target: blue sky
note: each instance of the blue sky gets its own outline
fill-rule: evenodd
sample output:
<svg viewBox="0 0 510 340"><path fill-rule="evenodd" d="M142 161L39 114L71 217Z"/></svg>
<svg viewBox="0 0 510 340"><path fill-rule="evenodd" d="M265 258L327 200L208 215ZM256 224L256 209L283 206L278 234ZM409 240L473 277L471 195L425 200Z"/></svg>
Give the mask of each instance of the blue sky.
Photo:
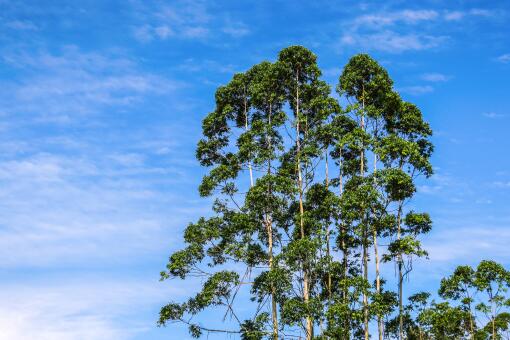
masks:
<svg viewBox="0 0 510 340"><path fill-rule="evenodd" d="M510 35L508 29L510 5L507 1L364 1L167 1L0 1L0 302L0 339L187 339L186 330L180 327L155 328L159 307L169 300L184 298L194 287L177 282L157 282L169 254L181 247L181 232L187 223L209 212L209 202L199 198L196 188L204 171L194 159L194 147L200 136L201 119L212 109L215 88L228 81L231 75L263 60L274 60L280 48L300 43L316 52L326 80L333 86L349 57L358 52L369 52L387 68L403 98L419 105L434 131L434 177L419 184L419 193L413 205L432 214L434 231L423 239L431 259L415 265L408 291L435 290L440 278L459 264L474 264L483 258L493 258L510 266L510 167L508 131L510 120ZM386 269L388 277L394 274L391 267Z"/></svg>

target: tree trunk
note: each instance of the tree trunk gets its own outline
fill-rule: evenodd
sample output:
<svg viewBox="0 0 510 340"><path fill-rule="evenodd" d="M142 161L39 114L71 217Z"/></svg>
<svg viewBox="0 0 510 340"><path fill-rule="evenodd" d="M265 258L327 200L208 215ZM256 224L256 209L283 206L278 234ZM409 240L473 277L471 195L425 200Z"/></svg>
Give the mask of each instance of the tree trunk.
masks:
<svg viewBox="0 0 510 340"><path fill-rule="evenodd" d="M300 229L301 239L305 239L304 222L303 191L303 181L301 169L301 164L300 153L301 149L300 140L300 125L299 102L299 78L297 73L296 75L296 151L297 155L296 159L297 163L298 183L299 197ZM306 262L303 267L303 295L304 303L308 306L310 292L309 291L309 275L308 270ZM306 340L311 340L313 336L313 322L310 316L308 314L306 317Z"/></svg>
<svg viewBox="0 0 510 340"><path fill-rule="evenodd" d="M276 296L275 298L276 293L276 289L272 283L271 288L271 307L272 313L273 335L273 339L278 340L278 326L277 311ZM272 222L269 217L267 221L268 243L269 265L271 271L273 268L273 247L272 226Z"/></svg>
<svg viewBox="0 0 510 340"><path fill-rule="evenodd" d="M494 339L496 339L495 324L495 318L493 317L491 321L492 325L492 339L496 340Z"/></svg>
<svg viewBox="0 0 510 340"><path fill-rule="evenodd" d="M374 257L375 257L375 264L376 286L376 294L380 294L381 290L380 283L380 266L378 252L377 231L375 227L373 229ZM379 340L383 340L383 321L380 315L377 316L378 330L378 334ZM377 171L377 154L374 154L374 177ZM375 177L374 178L374 184L377 184Z"/></svg>
<svg viewBox="0 0 510 340"><path fill-rule="evenodd" d="M328 268L327 279L328 302L328 304L331 304L332 294L332 285L331 268ZM331 264L330 257L330 233L329 224L327 224L326 227L326 255L328 259L328 263ZM325 155L325 181L326 189L329 189L329 179L328 156L328 151L326 148Z"/></svg>
<svg viewBox="0 0 510 340"><path fill-rule="evenodd" d="M244 88L244 107L245 125L245 129L246 133L249 129L248 122L248 112L246 94L246 85ZM250 179L250 187L253 187L254 183L253 178L253 174L251 162L251 159L248 160L248 164Z"/></svg>
<svg viewBox="0 0 510 340"><path fill-rule="evenodd" d="M364 208L361 213L362 219L362 231L363 263L363 276L366 282L368 282L368 257L367 244L368 242L367 227L363 221L365 214ZM368 317L368 298L367 293L364 289L363 294L364 330L364 336L365 340L369 340ZM365 154L364 145L362 145L360 158L360 175L363 179L364 175L364 156ZM364 112L365 114L364 93L364 88L363 90L363 95L362 109L361 120L360 124L363 132L365 129Z"/></svg>
<svg viewBox="0 0 510 340"><path fill-rule="evenodd" d="M273 335L273 339L278 340L278 321L277 317L276 292L276 287L271 283L271 307L272 313ZM268 241L268 246L269 266L271 272L273 269L273 240L272 219L269 215L266 218L267 225ZM270 103L269 108L269 114L268 121L270 127L271 125L272 111L272 107ZM271 175L271 161L269 158L268 163L268 175ZM271 139L268 135L268 144L269 150L271 147ZM269 186L268 191L269 197L273 191Z"/></svg>
<svg viewBox="0 0 510 340"><path fill-rule="evenodd" d="M342 263L343 275L343 279L346 280L348 273L348 252L346 240L347 236L347 231L345 227L340 220L341 244L341 248L343 255ZM343 185L342 154L342 150L340 147L339 174L339 195L341 199L343 192ZM342 295L343 303L347 305L348 293L348 287L345 280L342 289ZM345 339L350 339L350 327L349 318L345 318Z"/></svg>
<svg viewBox="0 0 510 340"><path fill-rule="evenodd" d="M399 307L399 340L403 340L403 259L401 254L399 254L397 259L398 263L398 285ZM400 200L399 204L397 216L397 239L400 240L401 236L401 219L403 202Z"/></svg>

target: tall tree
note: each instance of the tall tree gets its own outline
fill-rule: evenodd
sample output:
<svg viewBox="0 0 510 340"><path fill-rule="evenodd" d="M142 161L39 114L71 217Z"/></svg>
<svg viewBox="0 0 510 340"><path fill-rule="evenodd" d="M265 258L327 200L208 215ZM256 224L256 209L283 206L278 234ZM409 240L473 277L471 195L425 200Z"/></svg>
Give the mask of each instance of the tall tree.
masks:
<svg viewBox="0 0 510 340"><path fill-rule="evenodd" d="M358 118L359 124L359 130L357 134L360 160L358 177L352 179L358 182L358 187L354 189L359 193L358 197L360 214L358 222L360 230L363 257L363 277L368 283L368 263L369 259L368 250L370 245L369 234L373 235L372 241L374 246L375 256L376 284L376 292L380 294L379 258L377 244L377 231L374 227L371 234L369 222L372 217L373 206L377 198L373 183L366 183L365 174L367 167L367 152L371 149L374 155L373 169L374 169L373 179L376 179L375 173L377 169L377 156L376 149L380 126L379 121L382 115L382 111L385 105L385 98L392 89L392 82L385 70L366 54L360 54L350 59L340 76L338 88L341 95L345 95L349 101L349 110L353 111ZM368 292L363 293L365 339L369 338L368 329L369 317ZM382 319L378 319L379 338L382 339Z"/></svg>

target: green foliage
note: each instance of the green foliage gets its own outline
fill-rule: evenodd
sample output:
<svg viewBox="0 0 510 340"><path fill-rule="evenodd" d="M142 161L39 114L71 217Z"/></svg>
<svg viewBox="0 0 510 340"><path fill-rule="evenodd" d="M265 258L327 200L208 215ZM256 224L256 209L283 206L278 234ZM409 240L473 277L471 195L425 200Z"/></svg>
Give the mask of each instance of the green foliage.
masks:
<svg viewBox="0 0 510 340"><path fill-rule="evenodd" d="M351 58L340 75L337 90L345 107L331 93L331 87L322 80L316 55L302 46L291 46L280 51L275 62L264 61L233 77L215 92L215 108L202 121L202 136L197 145L196 158L207 170L199 187L200 196L214 198L211 217L201 217L184 230L184 246L172 254L161 279L199 280L202 284L195 295L180 303L170 303L161 309L159 325L175 321L187 324L191 336L195 338L213 332L238 335L243 339L285 338L285 334L301 334L306 340L363 338L368 332L368 323L375 319L382 327L382 320L394 320L397 315L406 320L406 334L433 334L439 326L437 315L441 310L459 318L457 307L433 304L437 313L425 316L425 296L414 296L403 314L398 295L386 286L378 271L373 285L368 279L368 262L393 261L409 273L412 258L428 255L420 246L419 235L429 232L433 224L428 214L404 210L404 204L416 193L415 178L419 175L431 176L432 168L429 161L433 148L429 140L432 132L417 106L402 100L386 70L367 54L360 54ZM193 320L207 308L224 310L223 320L230 320L227 329L210 329ZM368 255L381 238L388 246L387 254ZM244 305L253 307L239 315L235 303L242 298L248 298ZM419 305L422 319L413 319L412 311ZM498 329L505 327L505 316L497 318ZM389 321L387 334L396 334L394 324ZM484 281L478 277L480 288Z"/></svg>

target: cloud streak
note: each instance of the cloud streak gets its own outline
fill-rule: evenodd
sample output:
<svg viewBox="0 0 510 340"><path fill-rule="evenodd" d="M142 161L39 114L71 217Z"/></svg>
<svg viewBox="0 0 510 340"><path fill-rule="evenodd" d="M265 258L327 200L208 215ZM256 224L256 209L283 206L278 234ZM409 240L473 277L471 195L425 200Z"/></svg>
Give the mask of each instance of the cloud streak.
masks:
<svg viewBox="0 0 510 340"><path fill-rule="evenodd" d="M503 63L510 63L510 53L505 54L501 55L495 59L498 60L496 61Z"/></svg>
<svg viewBox="0 0 510 340"><path fill-rule="evenodd" d="M2 85L9 90L9 95L0 95L3 110L11 114L30 114L40 120L66 123L82 115L94 113L108 107L124 107L139 103L147 96L169 94L181 87L181 83L175 82L150 73L140 71L132 60L122 56L107 55L94 52L84 52L75 46L67 46L58 54L43 52L33 54L25 52L4 54L3 60L15 70L20 73L20 78L16 83L4 81Z"/></svg>
<svg viewBox="0 0 510 340"><path fill-rule="evenodd" d="M140 23L136 24L133 30L133 35L138 42L147 43L154 41L163 41L168 39L197 40L205 41L205 39L220 35L227 36L234 38L240 38L250 34L250 29L240 20L232 21L229 16L223 16L209 8L210 4L205 1L198 1L180 0L172 3L152 6L141 3L136 3L137 10L143 12L143 19Z"/></svg>
<svg viewBox="0 0 510 340"><path fill-rule="evenodd" d="M421 76L421 79L431 82L446 82L448 81L453 77L439 73L426 73Z"/></svg>
<svg viewBox="0 0 510 340"><path fill-rule="evenodd" d="M171 291L156 281L152 282L131 280L110 281L91 277L82 277L83 282L76 280L60 280L60 282L34 282L30 284L16 285L3 285L0 296L3 302L0 308L0 326L2 330L0 339L11 340L33 339L51 340L92 339L102 340L121 339L129 339L148 330L153 328L153 319L132 321L133 311L140 310L148 311L169 295L175 295L179 293L175 290Z"/></svg>

